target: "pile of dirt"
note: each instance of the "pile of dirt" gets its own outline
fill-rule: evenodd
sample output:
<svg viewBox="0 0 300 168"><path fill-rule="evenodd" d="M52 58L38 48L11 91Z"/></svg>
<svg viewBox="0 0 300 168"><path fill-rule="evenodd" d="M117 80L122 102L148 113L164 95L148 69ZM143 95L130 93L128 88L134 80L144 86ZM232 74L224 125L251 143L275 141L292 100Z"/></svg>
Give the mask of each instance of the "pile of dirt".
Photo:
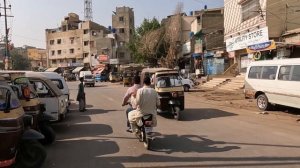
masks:
<svg viewBox="0 0 300 168"><path fill-rule="evenodd" d="M220 105L231 106L231 107L247 109L253 110L253 109L257 110L256 103L256 101L252 99L245 99L245 97L242 89L235 92L226 91L222 91L210 90L205 91L201 90L203 91L193 92L189 93L195 96L200 97L206 101L209 102Z"/></svg>

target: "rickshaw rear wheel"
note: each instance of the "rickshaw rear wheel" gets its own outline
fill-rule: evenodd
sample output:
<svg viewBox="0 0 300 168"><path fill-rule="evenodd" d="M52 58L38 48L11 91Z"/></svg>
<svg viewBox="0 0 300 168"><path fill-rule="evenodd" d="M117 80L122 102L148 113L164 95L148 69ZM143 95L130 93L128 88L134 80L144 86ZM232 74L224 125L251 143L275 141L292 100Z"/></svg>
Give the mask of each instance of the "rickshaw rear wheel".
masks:
<svg viewBox="0 0 300 168"><path fill-rule="evenodd" d="M41 167L44 162L46 158L47 154L45 147L35 140L25 140L21 142L21 145L17 155L17 159L15 167L18 168L24 168Z"/></svg>

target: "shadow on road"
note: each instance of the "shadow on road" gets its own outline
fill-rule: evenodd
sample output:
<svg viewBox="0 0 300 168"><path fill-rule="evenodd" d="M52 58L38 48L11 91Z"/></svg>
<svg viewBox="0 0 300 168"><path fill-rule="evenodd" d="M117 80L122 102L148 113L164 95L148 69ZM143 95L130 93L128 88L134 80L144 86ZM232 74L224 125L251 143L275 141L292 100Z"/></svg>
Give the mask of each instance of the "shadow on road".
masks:
<svg viewBox="0 0 300 168"><path fill-rule="evenodd" d="M95 137L99 135L107 135L112 133L113 131L111 127L107 125L101 124L75 124L71 125L67 124L60 124L58 125L54 125L52 126L56 133L58 142L60 140L76 138L93 137Z"/></svg>
<svg viewBox="0 0 300 168"><path fill-rule="evenodd" d="M217 109L205 109L201 108L199 109L185 109L185 110L180 112L180 120L183 121L196 121L200 120L218 118L223 117L236 116L237 114L224 111ZM167 118L172 119L174 118L172 114L171 116L171 113L162 113L161 116Z"/></svg>
<svg viewBox="0 0 300 168"><path fill-rule="evenodd" d="M180 152L186 153L193 152L201 153L216 152L223 152L235 149L240 149L240 147L236 146L230 146L226 145L226 142L220 141L214 141L200 136L194 135L185 135L179 136L174 134L172 135L162 135L158 137L156 137L152 144L151 150L158 152L163 152L167 153ZM180 142L180 145L177 143Z"/></svg>
<svg viewBox="0 0 300 168"><path fill-rule="evenodd" d="M188 167L244 167L249 166L247 167L272 166L285 166L300 165L300 157L270 157L266 156L260 157L229 157L231 156L225 157L180 157L156 155L147 154L143 154L143 155L135 157L131 156L113 156L101 157L100 159L104 161L108 160L113 163L144 163L144 165L147 165L147 162L151 163L155 162L163 166L154 166L158 168L161 167L175 168ZM171 162L180 163L180 165L173 164ZM166 166L162 164L168 164L168 163L173 165Z"/></svg>
<svg viewBox="0 0 300 168"><path fill-rule="evenodd" d="M103 155L118 153L120 149L116 142L104 139L98 139L96 140L73 140L59 141L47 148L48 154L47 160L44 165L45 168L65 168L69 167L75 168L96 167L104 167L123 168L124 166L120 163L112 162L108 160L102 160L98 159Z"/></svg>

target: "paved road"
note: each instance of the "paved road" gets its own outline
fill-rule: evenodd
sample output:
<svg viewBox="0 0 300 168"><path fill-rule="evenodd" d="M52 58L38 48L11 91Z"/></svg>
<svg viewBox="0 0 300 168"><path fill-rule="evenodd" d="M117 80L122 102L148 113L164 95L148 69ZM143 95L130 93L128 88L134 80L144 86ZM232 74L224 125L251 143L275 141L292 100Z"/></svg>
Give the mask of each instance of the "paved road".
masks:
<svg viewBox="0 0 300 168"><path fill-rule="evenodd" d="M206 103L199 98L190 94L186 94L186 109L183 115L182 121L176 121L167 116L158 116L157 138L153 143L153 151L147 151L139 141L131 134L126 132L124 107L120 106L122 97L126 89L122 85L106 83L102 83L93 88L86 88L87 101L88 112L82 113L77 111L77 104L72 105L73 110L70 112L65 121L53 124L53 126L57 134L57 140L54 144L47 146L48 156L44 166L46 168L98 168L109 167L113 168L126 167L173 167L251 167L300 167L300 124L290 118L285 116L269 115L257 115L254 111L250 111L215 105L211 103ZM71 91L71 98L74 99L77 92L77 82L69 83Z"/></svg>

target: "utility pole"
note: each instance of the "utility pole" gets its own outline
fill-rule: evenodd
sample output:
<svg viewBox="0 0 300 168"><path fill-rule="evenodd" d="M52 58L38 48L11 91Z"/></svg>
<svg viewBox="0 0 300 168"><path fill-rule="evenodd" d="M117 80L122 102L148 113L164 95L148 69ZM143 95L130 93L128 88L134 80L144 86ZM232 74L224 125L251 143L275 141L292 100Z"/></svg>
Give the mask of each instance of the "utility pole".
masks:
<svg viewBox="0 0 300 168"><path fill-rule="evenodd" d="M10 4L8 8L6 6L6 0L4 0L4 7L0 7L0 8L4 9L4 15L3 15L5 19L5 70L7 70L11 68L10 62L11 58L10 59L9 45L8 34L9 32L7 26L7 17L14 17L12 16L8 16L6 11L7 9L11 9L11 8ZM1 16L2 16L1 12L0 15Z"/></svg>

